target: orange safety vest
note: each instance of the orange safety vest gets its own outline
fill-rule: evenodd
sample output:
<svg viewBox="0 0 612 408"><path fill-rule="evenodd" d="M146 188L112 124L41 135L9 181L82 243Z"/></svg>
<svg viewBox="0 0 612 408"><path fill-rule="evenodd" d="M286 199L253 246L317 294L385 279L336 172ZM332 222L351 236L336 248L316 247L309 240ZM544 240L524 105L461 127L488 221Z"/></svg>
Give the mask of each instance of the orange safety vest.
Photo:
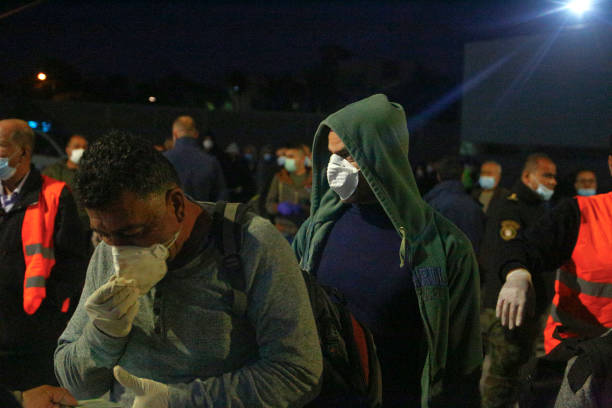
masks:
<svg viewBox="0 0 612 408"><path fill-rule="evenodd" d="M26 210L22 226L22 244L26 267L24 279L23 306L26 313L30 315L35 313L46 296L46 281L49 277L52 269L55 264L55 258L53 244L54 224L59 205L60 193L67 184L46 176L42 175L42 186L38 201L31 205ZM68 311L70 299L66 298L63 303L60 310L64 313Z"/></svg>
<svg viewBox="0 0 612 408"><path fill-rule="evenodd" d="M591 338L601 335L608 328L612 328L612 193L587 197L576 197L580 211L580 224L578 236L571 258L558 272L555 284L555 293L551 310L544 333L546 354L561 342L558 338L583 337Z"/></svg>

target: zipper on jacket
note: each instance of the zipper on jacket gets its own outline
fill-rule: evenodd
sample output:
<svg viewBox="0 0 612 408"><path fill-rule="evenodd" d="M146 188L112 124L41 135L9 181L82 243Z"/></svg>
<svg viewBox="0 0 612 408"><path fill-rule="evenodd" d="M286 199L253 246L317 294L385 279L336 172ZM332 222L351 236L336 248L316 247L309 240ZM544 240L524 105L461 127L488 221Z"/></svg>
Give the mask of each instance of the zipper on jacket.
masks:
<svg viewBox="0 0 612 408"><path fill-rule="evenodd" d="M401 237L401 242L399 251L400 263L400 268L402 268L405 266L406 250L406 237L407 233L406 229L403 226L399 228L399 232ZM410 254L409 257L408 263L410 264L411 263Z"/></svg>

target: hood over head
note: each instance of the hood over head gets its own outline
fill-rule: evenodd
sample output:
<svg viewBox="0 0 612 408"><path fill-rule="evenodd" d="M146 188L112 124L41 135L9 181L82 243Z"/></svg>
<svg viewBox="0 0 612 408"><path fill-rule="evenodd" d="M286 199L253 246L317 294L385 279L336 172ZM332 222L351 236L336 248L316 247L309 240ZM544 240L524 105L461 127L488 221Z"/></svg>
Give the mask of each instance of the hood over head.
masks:
<svg viewBox="0 0 612 408"><path fill-rule="evenodd" d="M313 147L313 189L311 211L314 223L333 218L343 204L336 193L330 189L327 179L327 166L331 155L328 149L328 135L331 128L338 135L361 169L362 174L400 235L410 243L417 241L432 217L432 209L421 199L412 171L408 156L409 150L409 136L405 114L401 105L389 101L385 95L377 94L349 105L327 117L319 126L314 138Z"/></svg>

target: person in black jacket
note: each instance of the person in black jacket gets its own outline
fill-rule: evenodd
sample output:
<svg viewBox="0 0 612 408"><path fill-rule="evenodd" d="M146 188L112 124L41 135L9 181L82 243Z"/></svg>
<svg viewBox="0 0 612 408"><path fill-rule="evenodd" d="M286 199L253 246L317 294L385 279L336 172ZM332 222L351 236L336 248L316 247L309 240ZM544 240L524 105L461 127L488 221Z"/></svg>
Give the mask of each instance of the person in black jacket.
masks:
<svg viewBox="0 0 612 408"><path fill-rule="evenodd" d="M609 333L612 328L612 234L612 193L589 196L579 196L561 201L555 208L511 242L506 243L498 261L499 278L505 282L499 294L496 311L502 325L511 328L522 327L530 321L534 304L534 289L538 289L536 278L551 270L558 268L555 286L555 295L544 334L546 351L552 355L575 341L579 342L578 360L571 360L555 407L571 408L578 407L608 407L612 398L612 378L609 374L612 363ZM609 171L612 176L612 134L608 162ZM593 375L589 385L586 380L589 375Z"/></svg>
<svg viewBox="0 0 612 408"><path fill-rule="evenodd" d="M521 328L512 332L504 329L495 315L497 297L503 283L498 276L498 263L502 256L504 243L515 240L519 232L531 226L548 211L547 202L556 186L556 166L548 156L539 153L528 156L521 177L512 188L510 194L496 205L489 214L479 258L484 284L482 299L483 309L481 319L486 354L491 363L489 373L484 373L483 383L482 406L486 408L505 407L516 401L520 369L534 353L535 340L541 328L539 321L550 302L552 295L552 279L538 281L538 290L537 317Z"/></svg>
<svg viewBox="0 0 612 408"><path fill-rule="evenodd" d="M458 157L448 156L441 159L438 169L438 178L440 183L435 186L423 197L425 201L463 231L469 239L472 244L475 253L478 254L481 241L484 232L485 222L485 216L476 200L473 199L466 191L461 181L464 167Z"/></svg>
<svg viewBox="0 0 612 408"><path fill-rule="evenodd" d="M1 184L0 233L0 355L0 383L12 389L23 389L32 388L40 384L57 384L53 369L53 353L57 340L62 332L79 297L84 281L88 258L87 240L79 220L77 208L69 188L64 187L61 191L57 212L55 217L52 249L55 262L49 276L44 282L46 296L34 314L27 314L24 309L24 276L26 267L22 236L31 231L21 231L27 208L39 202L43 178L38 170L31 166L31 157L34 144L34 133L23 120L10 119L0 121L0 180ZM71 305L66 313L61 311L68 297Z"/></svg>

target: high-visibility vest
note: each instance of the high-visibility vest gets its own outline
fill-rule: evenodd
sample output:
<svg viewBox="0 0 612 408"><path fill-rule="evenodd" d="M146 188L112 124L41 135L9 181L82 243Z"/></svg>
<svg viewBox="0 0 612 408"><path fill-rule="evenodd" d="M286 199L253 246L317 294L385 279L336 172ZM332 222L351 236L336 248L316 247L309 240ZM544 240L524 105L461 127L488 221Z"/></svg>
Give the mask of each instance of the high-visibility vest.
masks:
<svg viewBox="0 0 612 408"><path fill-rule="evenodd" d="M599 336L608 328L612 328L612 192L588 197L576 196L580 212L580 225L577 241L570 260L558 271L552 307L544 333L546 354L561 342L558 338L581 337L589 338Z"/></svg>
<svg viewBox="0 0 612 408"><path fill-rule="evenodd" d="M66 183L42 175L42 186L38 201L31 205L26 209L22 226L22 243L25 262L26 266L24 280L23 305L25 312L30 315L35 313L46 296L46 281L49 277L52 269L55 264L55 257L53 243L54 228L56 215L58 211L60 195ZM61 309L64 313L68 311L70 299L68 298L62 302Z"/></svg>

